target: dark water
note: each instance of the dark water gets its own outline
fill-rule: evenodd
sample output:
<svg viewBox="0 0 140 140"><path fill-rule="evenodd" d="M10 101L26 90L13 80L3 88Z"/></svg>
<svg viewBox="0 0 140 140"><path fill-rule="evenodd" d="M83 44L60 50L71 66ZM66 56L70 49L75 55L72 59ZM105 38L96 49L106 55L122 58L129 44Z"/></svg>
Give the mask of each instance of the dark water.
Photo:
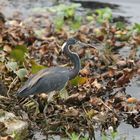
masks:
<svg viewBox="0 0 140 140"><path fill-rule="evenodd" d="M121 16L127 18L128 18L129 22L134 23L140 23L140 16L139 12L140 6L140 0L72 0L76 2L80 2L84 5L82 6L88 7L88 6L93 9L94 8L98 8L107 7L107 6L113 9L113 14L116 16Z"/></svg>

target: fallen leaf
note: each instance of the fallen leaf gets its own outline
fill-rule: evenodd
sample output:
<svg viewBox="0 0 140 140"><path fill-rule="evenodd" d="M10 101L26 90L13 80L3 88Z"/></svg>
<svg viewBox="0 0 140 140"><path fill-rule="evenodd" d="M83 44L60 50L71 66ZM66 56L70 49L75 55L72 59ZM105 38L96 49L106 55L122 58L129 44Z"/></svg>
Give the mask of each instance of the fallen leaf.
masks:
<svg viewBox="0 0 140 140"><path fill-rule="evenodd" d="M25 53L27 53L28 52L27 47L22 45L18 46L17 46L11 51L10 56L16 60L18 62L23 62L25 58L24 59Z"/></svg>
<svg viewBox="0 0 140 140"><path fill-rule="evenodd" d="M76 76L76 78L75 78L70 81L73 86L75 86L82 85L86 83L88 79L89 78L85 77Z"/></svg>
<svg viewBox="0 0 140 140"><path fill-rule="evenodd" d="M92 119L92 117L93 117L99 112L93 109L92 109L88 111L87 110L86 116L87 114L88 118Z"/></svg>
<svg viewBox="0 0 140 140"><path fill-rule="evenodd" d="M11 46L7 45L4 45L3 49L5 52L10 53L12 50Z"/></svg>
<svg viewBox="0 0 140 140"><path fill-rule="evenodd" d="M98 82L96 78L93 83L92 81L92 85L98 89L102 88L101 87L101 84L99 83Z"/></svg>
<svg viewBox="0 0 140 140"><path fill-rule="evenodd" d="M27 76L27 70L25 68L21 68L23 69L19 69L18 71L15 71L16 75L22 80L25 76L26 74Z"/></svg>
<svg viewBox="0 0 140 140"><path fill-rule="evenodd" d="M78 116L79 113L80 112L72 107L71 106L68 110L67 109L63 115L67 117L74 117Z"/></svg>
<svg viewBox="0 0 140 140"><path fill-rule="evenodd" d="M32 74L34 74L41 70L45 68L48 68L42 65L37 64L36 62L32 60L31 63L32 65L31 70Z"/></svg>
<svg viewBox="0 0 140 140"><path fill-rule="evenodd" d="M6 66L9 70L16 71L18 69L18 65L17 62L8 62L6 65Z"/></svg>
<svg viewBox="0 0 140 140"><path fill-rule="evenodd" d="M127 99L127 103L132 104L136 103L137 101L137 99L133 97L131 97Z"/></svg>

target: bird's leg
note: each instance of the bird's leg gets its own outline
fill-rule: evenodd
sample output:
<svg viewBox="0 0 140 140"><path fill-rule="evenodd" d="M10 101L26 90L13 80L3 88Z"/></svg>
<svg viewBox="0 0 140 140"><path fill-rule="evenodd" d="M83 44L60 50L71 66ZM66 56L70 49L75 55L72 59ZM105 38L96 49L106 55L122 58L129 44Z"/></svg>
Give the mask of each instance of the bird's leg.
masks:
<svg viewBox="0 0 140 140"><path fill-rule="evenodd" d="M45 106L43 111L45 118L47 118L46 114L47 112L46 111L48 106L51 101L53 101L54 97L53 99L53 96L56 95L55 98L58 98L60 96L62 98L66 99L68 97L68 93L66 89L66 85L67 85L66 83L63 89L62 89L58 92L54 91L49 93L47 102Z"/></svg>
<svg viewBox="0 0 140 140"><path fill-rule="evenodd" d="M59 94L60 98L65 99L68 97L68 93L66 89L66 84L63 89L60 90Z"/></svg>
<svg viewBox="0 0 140 140"><path fill-rule="evenodd" d="M36 116L39 112L39 104L35 99L34 100L32 96L29 96L30 99L34 102L36 107L34 115Z"/></svg>
<svg viewBox="0 0 140 140"><path fill-rule="evenodd" d="M49 104L52 100L53 102L53 96L54 96L56 92L55 91L51 91L53 92L48 93L48 97L47 101Z"/></svg>
<svg viewBox="0 0 140 140"><path fill-rule="evenodd" d="M55 93L55 91L53 91L49 93L46 105L45 106L43 111L45 118L47 118L46 114L47 112L46 111L49 104L53 99L53 97Z"/></svg>
<svg viewBox="0 0 140 140"><path fill-rule="evenodd" d="M59 91L59 94L58 94L60 98L65 99L68 97L68 93L66 88L67 84L67 81L63 88Z"/></svg>

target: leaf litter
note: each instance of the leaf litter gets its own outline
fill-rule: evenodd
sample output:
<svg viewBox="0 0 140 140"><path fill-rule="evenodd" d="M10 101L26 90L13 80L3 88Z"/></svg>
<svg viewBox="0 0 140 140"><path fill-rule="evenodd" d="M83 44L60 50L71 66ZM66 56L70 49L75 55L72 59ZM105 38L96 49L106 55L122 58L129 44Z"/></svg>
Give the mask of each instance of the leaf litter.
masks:
<svg viewBox="0 0 140 140"><path fill-rule="evenodd" d="M139 24L135 24L133 28L132 28L124 23L114 23L111 21L113 17L109 9L99 10L89 14L90 13L84 14L83 20L75 21L77 15L76 8L80 5L67 7L60 5L62 13L60 12L60 8L49 9L45 10L46 14L39 12L24 20L14 19L8 20L6 21L0 18L0 72L0 81L0 108L8 111L12 111L23 119L27 119L31 125L29 129L31 131L36 128L42 131L46 136L54 134L57 135L67 135L67 133L76 132L84 135L88 133L90 138L94 136L94 131L99 130L104 131L111 126L116 130L120 123L124 121L130 124L134 127L140 127L140 100L126 93L126 87L132 79L140 77L140 57L137 55L140 43L139 38L140 37ZM85 43L90 44L86 49L84 48L73 47L72 49L79 54L81 60L82 68L79 75L68 83L62 96L58 94L54 95L53 99L49 104L46 113L47 119L44 118L42 111L47 101L48 95L46 94L38 95L34 97L39 104L40 109L37 115L34 117L35 105L29 98L23 99L18 99L15 93L24 82L31 76L40 70L48 67L67 64L64 66L72 66L71 62L61 53L61 45L68 37L73 37ZM130 51L128 57L123 58L119 52L124 47L129 47ZM52 16L56 19L57 20L52 20ZM70 26L72 22L74 26ZM57 16L61 17L59 20Z"/></svg>

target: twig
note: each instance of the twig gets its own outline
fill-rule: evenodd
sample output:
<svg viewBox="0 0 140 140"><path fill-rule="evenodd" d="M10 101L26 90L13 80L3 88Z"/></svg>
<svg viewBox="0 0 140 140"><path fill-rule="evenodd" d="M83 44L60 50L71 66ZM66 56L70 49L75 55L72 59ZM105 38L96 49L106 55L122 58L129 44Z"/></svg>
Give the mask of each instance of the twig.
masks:
<svg viewBox="0 0 140 140"><path fill-rule="evenodd" d="M16 77L10 85L8 90L7 93L8 98L10 98L9 94L11 89L13 86L14 85L16 84L18 80L18 76L16 76Z"/></svg>
<svg viewBox="0 0 140 140"><path fill-rule="evenodd" d="M0 95L0 100L9 100L10 98Z"/></svg>
<svg viewBox="0 0 140 140"><path fill-rule="evenodd" d="M114 111L101 100L102 104L106 107L111 111L114 112Z"/></svg>

